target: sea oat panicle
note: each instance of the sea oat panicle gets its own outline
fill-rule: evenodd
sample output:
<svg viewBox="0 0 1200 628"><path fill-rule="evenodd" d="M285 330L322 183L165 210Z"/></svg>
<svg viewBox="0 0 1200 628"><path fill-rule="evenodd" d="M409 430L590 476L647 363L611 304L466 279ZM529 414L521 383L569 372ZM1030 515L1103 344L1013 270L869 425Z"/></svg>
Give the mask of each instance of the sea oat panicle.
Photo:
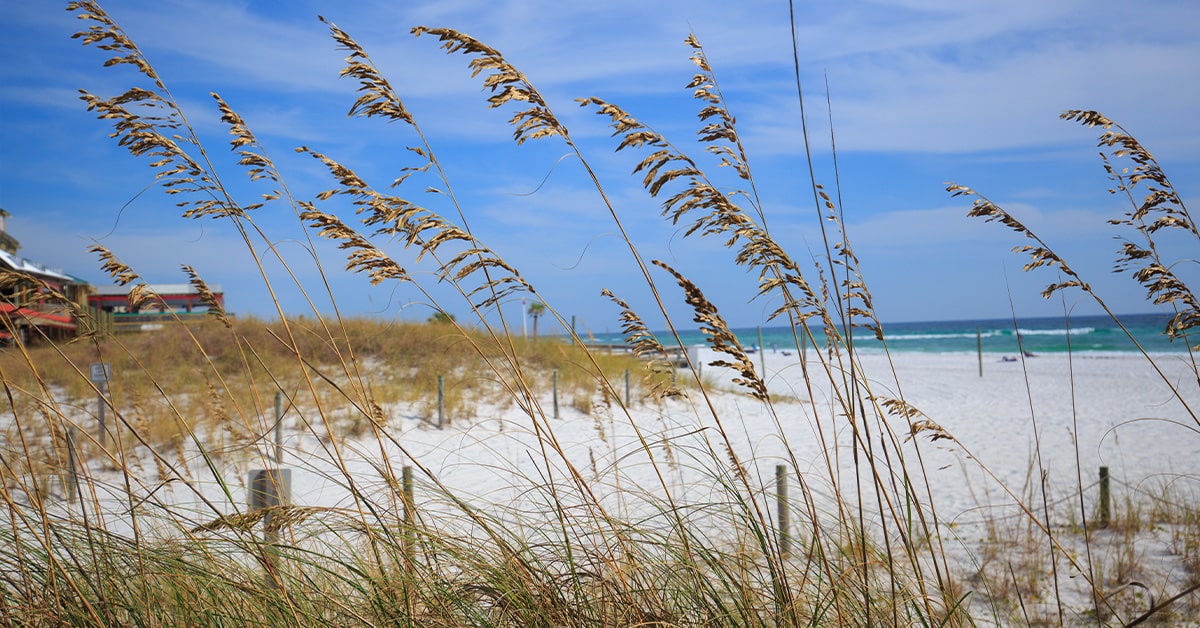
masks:
<svg viewBox="0 0 1200 628"><path fill-rule="evenodd" d="M481 284L465 292L469 298L483 293L487 295L475 305L486 308L516 291L532 292L532 288L518 272L463 228L435 213L401 198L376 191L350 169L328 157L302 146L296 152L306 153L321 161L340 184L341 188L324 191L316 196L321 201L337 195L346 195L351 197L358 213L365 214L361 223L376 227L373 235L399 238L405 248L417 247L416 263L429 256L439 260L435 273L440 281L462 282L479 272L484 278ZM302 203L304 219L324 237L341 240L340 248L352 250L347 269L368 272L374 285L388 279L410 281L410 275L366 237L348 226L335 216L319 211L310 203ZM448 245L458 245L450 254L442 249ZM493 277L495 270L503 272Z"/></svg>
<svg viewBox="0 0 1200 628"><path fill-rule="evenodd" d="M644 369L651 382L651 396L658 398L682 396L682 391L677 385L651 376L672 370L674 367L666 350L649 329L643 320L632 309L629 304L606 288L601 291L602 296L609 297L620 309L619 319L626 344L631 347L636 356L646 360Z"/></svg>
<svg viewBox="0 0 1200 628"><path fill-rule="evenodd" d="M71 36L75 39L81 39L84 45L94 45L103 50L117 52L125 52L129 54L111 57L104 63L105 67L121 64L128 64L133 66L140 72L155 81L158 86L162 86L157 74L136 45L99 5L91 0L82 0L68 3L66 10L76 13L76 19L98 22L86 31L77 32Z"/></svg>
<svg viewBox="0 0 1200 628"><path fill-rule="evenodd" d="M109 274L110 276L117 285L123 286L141 279L139 275L130 267L126 264L118 259L111 251L102 245L95 244L88 247L88 252L96 253L100 258L102 262L101 269Z"/></svg>
<svg viewBox="0 0 1200 628"><path fill-rule="evenodd" d="M249 168L247 172L251 181L257 181L263 179L278 183L281 179L272 161L267 157L263 148L240 115L218 94L214 92L209 94L217 103L218 109L221 113L221 121L230 126L230 134L234 137L230 142L232 147L240 156L239 165ZM245 206L244 210L254 209L261 205ZM279 195L277 193L267 197L271 198Z"/></svg>
<svg viewBox="0 0 1200 628"><path fill-rule="evenodd" d="M1131 208L1123 218L1109 221L1113 225L1132 228L1142 242L1136 243L1127 237L1123 238L1114 267L1115 272L1128 272L1147 292L1149 300L1155 304L1172 306L1175 311L1164 331L1172 339L1185 336L1187 331L1200 325L1200 301L1187 284L1175 271L1176 264L1164 257L1160 231L1186 232L1194 239L1200 239L1200 233L1183 200L1155 158L1135 137L1114 121L1095 111L1069 110L1059 116L1065 120L1076 121L1088 127L1099 126L1106 130L1099 136L1097 146L1112 151L1100 153L1105 171L1114 183L1111 193L1125 197ZM1132 168L1120 168L1113 162L1117 159L1132 162ZM1139 188L1144 189L1144 195L1138 198L1136 194Z"/></svg>
<svg viewBox="0 0 1200 628"><path fill-rule="evenodd" d="M976 196L971 209L968 213L968 217L982 217L987 222L998 222L1036 242L1036 245L1025 245L1014 247L1014 252L1028 255L1029 260L1023 270L1028 271L1043 267L1055 268L1070 278L1066 280L1050 284L1041 293L1045 299L1066 288L1076 287L1090 293L1092 288L1056 253L1030 229L1006 211L972 189L961 185L950 183L946 189L953 197L964 196Z"/></svg>
<svg viewBox="0 0 1200 628"><path fill-rule="evenodd" d="M379 71L363 48L347 33L322 17L318 18L329 27L331 36L348 55L345 59L346 65L338 75L358 80L360 86L358 90L361 94L350 108L348 116L377 117L412 124L414 120L388 81Z"/></svg>
<svg viewBox="0 0 1200 628"><path fill-rule="evenodd" d="M732 379L734 383L749 389L751 395L761 400L768 400L769 396L766 385L756 372L752 361L713 304L705 296L697 286L669 265L659 260L652 260L653 264L661 268L673 276L684 291L686 303L692 307L694 314L693 321L700 324L700 332L707 336L714 351L730 356L733 360L715 360L709 363L711 366L732 368L739 376Z"/></svg>
<svg viewBox="0 0 1200 628"><path fill-rule="evenodd" d="M474 77L486 72L483 86L493 94L488 99L490 108L498 108L511 102L528 103L528 107L520 109L510 117L509 124L514 127L513 138L519 146L528 140L559 136L569 140L568 130L557 118L540 93L529 81L525 75L513 66L496 50L463 33L452 29L419 26L412 29L412 34L419 37L426 34L438 37L448 54L459 53L476 56L468 63Z"/></svg>
<svg viewBox="0 0 1200 628"><path fill-rule="evenodd" d="M334 240L340 240L337 248L350 251L347 258L346 270L353 272L366 272L372 285L377 285L386 280L408 281L410 278L406 270L379 249L365 237L349 227L336 216L318 210L308 202L301 202L302 210L299 217L311 228L317 230L319 236Z"/></svg>
<svg viewBox="0 0 1200 628"><path fill-rule="evenodd" d="M180 266L189 279L189 283L197 293L202 301L208 308L207 312L211 316L217 319L221 324L227 328L232 328L232 324L227 317L224 307L220 300L207 284L199 275L192 266L184 264Z"/></svg>

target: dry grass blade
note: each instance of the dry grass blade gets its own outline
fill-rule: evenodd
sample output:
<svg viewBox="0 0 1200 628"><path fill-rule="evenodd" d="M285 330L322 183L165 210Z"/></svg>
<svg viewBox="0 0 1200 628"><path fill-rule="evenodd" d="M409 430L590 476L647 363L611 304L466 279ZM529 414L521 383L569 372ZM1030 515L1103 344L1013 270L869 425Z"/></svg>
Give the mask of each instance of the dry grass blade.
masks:
<svg viewBox="0 0 1200 628"><path fill-rule="evenodd" d="M119 285L123 286L141 279L139 275L130 267L126 264L118 259L112 252L102 245L97 244L87 247L89 252L95 253L99 256L102 263L101 269L105 272L109 273L110 277Z"/></svg>
<svg viewBox="0 0 1200 628"><path fill-rule="evenodd" d="M694 50L691 60L701 69L701 73L696 74L687 87L693 90L694 98L708 103L698 114L700 120L707 123L698 133L701 142L707 144L706 150L720 158L719 166L733 167L740 179L753 183L745 151L736 130L736 120L728 111L703 48L694 34L690 34L684 42ZM718 140L726 141L728 145L717 144Z"/></svg>
<svg viewBox="0 0 1200 628"><path fill-rule="evenodd" d="M876 315L872 297L865 280L862 275L859 259L853 250L845 233L837 207L822 186L816 184L815 188L827 211L827 220L839 227L839 231L843 234L843 240L834 244L834 250L837 256L832 262L846 269L848 274L841 282L842 291L839 296L845 317L850 327L864 328L871 331L876 340L884 341L882 326Z"/></svg>
<svg viewBox="0 0 1200 628"><path fill-rule="evenodd" d="M903 418L909 424L909 440L922 432L931 432L931 441L942 439L954 440L953 436L938 424L929 418L920 410L904 399L884 397L878 397L874 400L892 416Z"/></svg>
<svg viewBox="0 0 1200 628"><path fill-rule="evenodd" d="M104 246L97 244L89 247L88 251L98 254L102 262L102 270L109 273L116 284L124 286L134 282L139 282L131 288L128 297L129 307L134 311L141 309L149 302L153 300L158 300L158 296L141 277L126 264L122 262L110 251Z"/></svg>
<svg viewBox="0 0 1200 628"><path fill-rule="evenodd" d="M1151 233L1162 228L1181 228L1190 231L1193 236L1200 238L1200 231L1190 216L1183 201L1156 159L1139 141L1120 125L1096 111L1069 110L1059 116L1066 120L1077 121L1089 127L1101 126L1106 131L1100 136L1097 147L1112 148L1111 157L1129 159L1134 165L1132 170L1119 172L1111 166L1109 155L1104 155L1106 171L1119 185L1113 192L1131 193L1137 186L1144 186L1148 193L1139 201L1130 198L1134 203L1134 209L1128 216L1130 220L1144 223L1152 214L1160 215L1144 226Z"/></svg>
<svg viewBox="0 0 1200 628"><path fill-rule="evenodd" d="M189 155L184 145L191 144L203 153L193 134L178 134L179 129L190 129L179 107L137 46L95 2L71 2L67 7L81 19L99 22L87 31L74 34L87 45L96 45L102 49L129 53L108 60L104 65L131 64L154 82L154 91L135 86L112 98L104 99L81 89L80 97L99 118L110 122L115 127L111 137L135 156L152 158L152 165L167 194L198 193L201 199L180 201L177 206L185 209L184 218L221 217L240 217L245 212L225 192L212 172L201 165L201 161ZM132 113L135 106L142 114Z"/></svg>
<svg viewBox="0 0 1200 628"><path fill-rule="evenodd" d="M303 522L313 515L336 511L336 509L324 507L300 507L288 505L282 505L257 509L252 511L221 516L209 522L193 527L189 532L196 534L226 530L241 532L252 532L263 520L267 521L265 528L266 533L276 533Z"/></svg>

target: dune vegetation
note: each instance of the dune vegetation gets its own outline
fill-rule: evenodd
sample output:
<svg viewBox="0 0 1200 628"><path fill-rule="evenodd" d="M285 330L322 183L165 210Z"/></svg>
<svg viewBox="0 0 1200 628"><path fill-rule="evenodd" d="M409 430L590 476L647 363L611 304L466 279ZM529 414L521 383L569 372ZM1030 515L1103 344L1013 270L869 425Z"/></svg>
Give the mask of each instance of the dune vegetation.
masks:
<svg viewBox="0 0 1200 628"><path fill-rule="evenodd" d="M408 199L405 185L376 187L316 148L299 148L323 165L331 184L314 199L295 198L251 128L221 96L213 96L245 172L217 172L167 85L120 26L93 1L69 3L90 27L76 37L140 73L141 85L112 97L84 94L87 105L178 202L183 220L228 220L254 252L272 252L254 217L263 204L291 209L313 238L332 241L345 252L345 269L378 284L402 284L445 313L424 282L451 286L476 317L466 322L444 314L419 323L283 312L274 321L227 315L214 299L209 319L141 334L87 335L71 343L30 342L0 353L4 390L0 617L10 625L754 626L1052 624L1126 625L1187 620L1200 587L1200 514L1190 496L1167 484L1156 500L1117 502L1107 525L1131 539L1147 526L1168 525L1189 565L1188 586L1150 600L1112 582L1121 564L1091 559L1092 510L1074 502L1074 530L1053 525L1045 493L1000 486L1020 508L1020 520L995 523L988 568L967 574L954 560L929 488L926 447L956 438L906 400L877 385L889 372L863 373L855 335L886 338L832 193L815 180L809 188L827 237L819 258L797 259L768 231L753 191L755 181L735 123L699 40L689 36L701 153L693 156L613 102L583 96L575 103L602 117L644 191L661 203L663 219L681 226L688 241L715 239L776 309L770 320L794 329L796 353L809 346L801 390L776 391L689 273L636 247L606 191L589 160L531 79L486 44L450 29L413 28L412 35L463 57L495 108L508 113L516 142L553 142L575 156L600 196L671 329L656 336L615 290L609 293L630 351L599 350L577 335L522 339L495 305L522 296L563 324L557 305L466 226L471 208L451 203L443 213ZM1200 304L1157 244L1166 233L1200 237L1186 207L1151 154L1118 125L1096 112L1070 111L1063 118L1098 129L1106 167L1131 210L1117 220L1134 233L1116 263L1146 288L1148 302L1175 308L1167 333L1184 339L1200 319ZM364 47L332 23L328 33L345 54L343 74L358 85L350 115L411 130L413 168L452 190L435 148ZM416 432L483 440L497 455L485 463L503 483L465 490L431 466L411 439ZM970 188L953 184L948 192L974 201L969 213L1015 230L1031 268L1052 267L1063 277L1046 291L1079 290L1108 310L1099 294L1018 219ZM338 495L316 503L267 500L265 508L248 508L249 469L274 469L285 452L295 470L319 479ZM743 454L740 417L730 413L729 397L752 400L771 421L781 454L760 461ZM1058 568L1086 581L1092 597L1081 612L1044 591L1037 609L1030 601L1057 581L1029 577ZM103 267L142 304L157 298L148 284L113 251L95 246ZM697 365L669 331L699 325L717 359ZM789 457L789 440L804 437L831 443L816 467ZM578 451L563 435L567 412L594 422L592 446ZM237 198L225 180L248 175L264 192L251 199ZM383 251L382 241L402 244L422 272ZM665 302L682 298L693 318L671 321ZM113 364L109 382L90 382L88 364ZM99 403L108 417L108 433L95 431ZM702 366L730 374L728 385L719 385ZM274 434L282 417L288 433L284 452ZM188 269L194 286L208 294L204 279Z"/></svg>

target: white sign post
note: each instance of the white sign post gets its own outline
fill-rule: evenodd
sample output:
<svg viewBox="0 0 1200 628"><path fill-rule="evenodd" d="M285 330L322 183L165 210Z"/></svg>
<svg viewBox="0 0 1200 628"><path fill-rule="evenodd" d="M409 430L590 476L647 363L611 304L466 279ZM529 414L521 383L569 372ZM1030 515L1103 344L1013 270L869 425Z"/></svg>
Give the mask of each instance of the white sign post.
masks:
<svg viewBox="0 0 1200 628"><path fill-rule="evenodd" d="M102 449L107 447L107 434L105 413L106 399L109 377L111 373L110 365L107 363L94 363L90 365L90 381L96 385L98 392L98 431L97 438Z"/></svg>

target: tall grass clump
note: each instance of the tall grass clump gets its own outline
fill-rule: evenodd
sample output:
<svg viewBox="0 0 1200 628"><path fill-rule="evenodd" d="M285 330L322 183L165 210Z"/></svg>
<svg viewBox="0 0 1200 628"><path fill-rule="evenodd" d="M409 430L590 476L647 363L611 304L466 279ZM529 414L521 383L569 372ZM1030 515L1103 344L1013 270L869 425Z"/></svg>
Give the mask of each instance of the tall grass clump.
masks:
<svg viewBox="0 0 1200 628"><path fill-rule="evenodd" d="M1184 473L1174 477L1167 490L1148 491L1132 486L1113 521L1097 513L1084 497L1086 481L1077 465L1075 497L1060 501L1050 499L1045 482L1019 502L1023 512L999 536L1011 535L1013 528L1026 527L1028 542L1009 545L1024 546L1029 561L1022 573L1051 573L1056 594L1063 578L1058 572L1056 554L1070 571L1083 575L1094 604L1085 616L1100 624L1134 625L1149 621L1171 623L1193 621L1200 609L1196 596L1200 583L1192 558L1196 532L1191 495L1196 476ZM1129 275L1146 290L1146 301L1165 308L1171 313L1162 333L1185 347L1180 356L1151 355L1126 331L1171 395L1170 403L1182 412L1182 419L1167 419L1191 438L1200 426L1200 419L1189 401L1200 378L1191 330L1200 324L1200 302L1188 284L1191 250L1200 240L1200 235L1184 201L1153 154L1122 126L1097 111L1067 110L1059 117L1101 131L1097 144L1104 169L1113 185L1108 191L1129 207L1121 217L1108 221L1121 230L1113 271ZM1015 247L1014 252L1028 257L1024 270L1051 269L1059 276L1041 292L1048 299L1072 289L1080 292L1125 330L1113 307L1051 245L1012 214L972 188L952 183L946 189L954 196L975 197L968 215L1006 226L1031 243ZM1180 558L1183 574L1169 586L1150 586L1136 576L1150 560L1144 556L1146 544L1136 542L1141 531L1170 529L1169 552ZM1060 601L1043 614L1033 613L1034 620L1066 622L1071 619ZM1004 586L1030 582L1017 576L1010 562ZM1064 518L1082 534L1065 534L1053 528ZM1011 617L1030 621L1030 611L1023 602ZM1183 361L1185 378L1178 379L1167 363ZM1030 544L1040 544L1045 550L1028 552ZM1040 450L1035 463L1043 469Z"/></svg>
<svg viewBox="0 0 1200 628"><path fill-rule="evenodd" d="M1005 614L999 601L980 616L974 587L951 562L926 473L926 439L955 439L901 396L899 382L863 372L855 340L862 334L887 342L832 191L811 180L814 216L825 228L821 255L798 260L772 235L735 119L702 46L694 35L684 41L697 71L685 84L696 100L699 154L688 152L617 104L586 95L574 103L600 116L642 187L687 240L716 239L774 308L769 319L792 328L804 388L775 391L690 270L635 242L588 154L533 82L498 51L454 29L417 26L411 34L460 56L486 89L488 105L508 113L515 143L550 142L577 158L651 295L654 312L638 313L617 288L606 289L630 350L614 356L575 335L553 340L520 338L498 306L513 297L528 299L568 330L557 306L467 223L471 215L426 133L369 54L348 32L326 23L358 93L349 112L365 124L394 123L410 135L409 164L382 188L315 147L298 147L328 174L326 189L309 199L295 197L268 152L230 102L212 95L240 169L260 193L245 199L144 54L97 2L78 1L67 7L90 26L75 37L112 54L105 65L131 68L141 84L111 98L82 93L87 108L113 127L113 138L151 168L186 220L225 220L242 239L269 294L299 288L313 312L278 311L274 320L232 317L211 298L212 321L174 325L152 335L84 336L74 343L17 346L0 357L6 397L0 612L12 624L125 625L692 626L969 625ZM438 316L427 324L369 320L319 312L329 284L303 285L255 217L266 206L292 212L314 248L326 240L343 251L348 272L411 291ZM1172 280L1152 241L1126 249L1123 261L1155 300L1181 306L1169 331L1182 336L1197 321L1191 295ZM297 481L291 498L248 509L249 471L275 469L283 459ZM1129 215L1124 223L1146 235L1190 221L1177 196ZM149 284L114 251L95 246L102 268L140 304L156 299ZM754 407L770 423L774 445L747 443L739 408ZM698 325L716 359L696 364L677 332ZM1055 265L1070 278L1052 289L1088 286L1046 247L1037 246L1031 266ZM1035 507L1024 507L1026 530L1064 546ZM1150 159L1123 190L1147 180L1166 198L1169 188ZM439 189L437 208L402 195L420 180ZM819 442L819 460L799 460L792 445L801 438ZM1020 227L1015 219L983 200L972 213ZM1177 511L1182 545L1194 541L1195 514ZM110 382L89 383L87 364L112 363ZM1097 594L1096 622L1127 612ZM110 416L108 434L95 431L96 403ZM202 295L212 293L192 267L181 268ZM667 334L651 334L647 314L666 319ZM690 320L673 320L674 302L687 304ZM729 375L729 387L703 373L704 366ZM1103 590L1095 570L1081 569L1096 592ZM469 324L446 314L451 308L470 311Z"/></svg>

